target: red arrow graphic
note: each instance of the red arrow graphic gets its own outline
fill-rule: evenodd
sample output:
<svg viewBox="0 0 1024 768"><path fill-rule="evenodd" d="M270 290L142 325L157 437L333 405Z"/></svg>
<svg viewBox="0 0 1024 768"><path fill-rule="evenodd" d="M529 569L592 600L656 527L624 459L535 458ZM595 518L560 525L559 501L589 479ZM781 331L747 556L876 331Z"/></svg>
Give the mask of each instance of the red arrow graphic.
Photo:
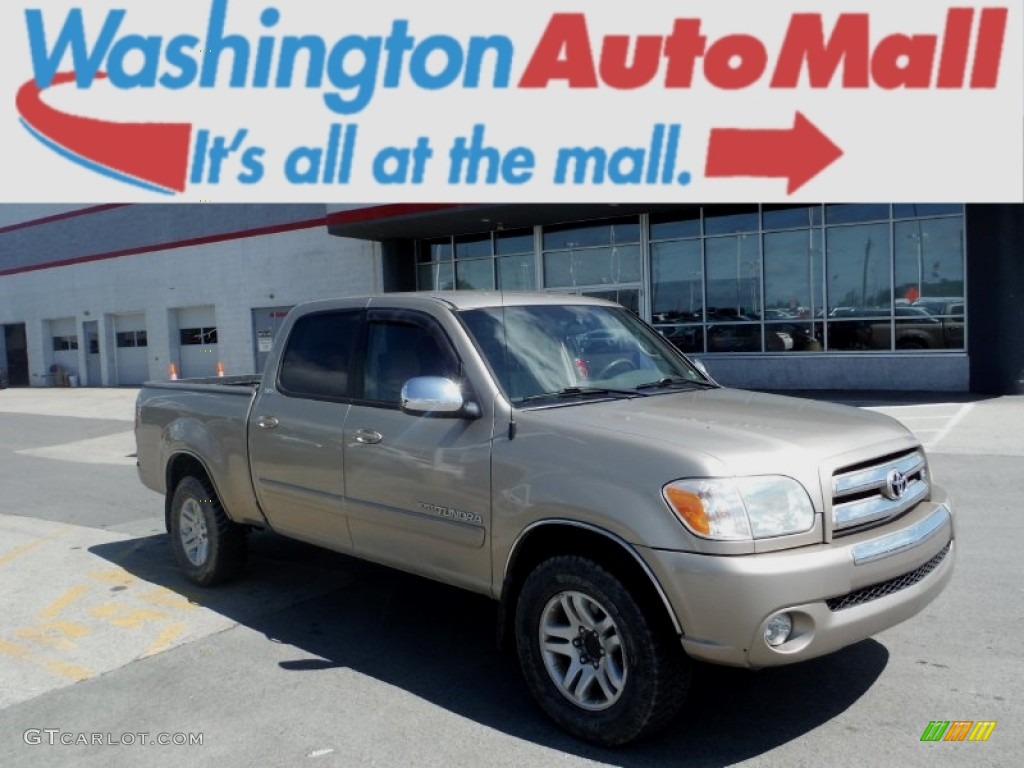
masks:
<svg viewBox="0 0 1024 768"><path fill-rule="evenodd" d="M29 80L20 88L16 97L16 107L28 126L65 151L103 167L169 190L184 192L192 127L186 123L119 123L69 114L53 108L43 101L42 92L34 80ZM53 79L52 86L63 85L75 81L74 73L58 73ZM97 79L105 78L106 74L98 73Z"/></svg>
<svg viewBox="0 0 1024 768"><path fill-rule="evenodd" d="M787 194L792 194L844 155L843 151L801 113L797 112L793 128L779 130L713 129L710 137L705 174L707 178L741 177L774 178L788 178Z"/></svg>

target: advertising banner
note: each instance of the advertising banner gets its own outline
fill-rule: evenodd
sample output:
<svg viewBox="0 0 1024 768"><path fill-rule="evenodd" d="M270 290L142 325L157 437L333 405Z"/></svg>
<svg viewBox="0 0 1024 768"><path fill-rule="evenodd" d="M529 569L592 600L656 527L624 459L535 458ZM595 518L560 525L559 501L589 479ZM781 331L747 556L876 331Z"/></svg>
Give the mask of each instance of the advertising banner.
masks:
<svg viewBox="0 0 1024 768"><path fill-rule="evenodd" d="M36 0L4 2L0 14L5 65L0 76L0 202L475 202L664 202L811 201L1016 202L1024 201L1024 13L1019 3L853 1L836 3L736 0L600 2L538 0L524 3L391 0L374 3L254 0Z"/></svg>

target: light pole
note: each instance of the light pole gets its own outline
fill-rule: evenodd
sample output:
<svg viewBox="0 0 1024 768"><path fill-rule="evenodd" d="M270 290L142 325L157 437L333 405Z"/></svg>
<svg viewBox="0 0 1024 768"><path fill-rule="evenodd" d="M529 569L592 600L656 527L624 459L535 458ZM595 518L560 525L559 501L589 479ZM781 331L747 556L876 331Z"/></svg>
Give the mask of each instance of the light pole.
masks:
<svg viewBox="0 0 1024 768"><path fill-rule="evenodd" d="M917 274L917 290L918 298L923 297L923 248L924 242L928 235L922 231L922 224L919 219L916 223L918 231L915 233L911 233L907 236L914 241L916 246Z"/></svg>

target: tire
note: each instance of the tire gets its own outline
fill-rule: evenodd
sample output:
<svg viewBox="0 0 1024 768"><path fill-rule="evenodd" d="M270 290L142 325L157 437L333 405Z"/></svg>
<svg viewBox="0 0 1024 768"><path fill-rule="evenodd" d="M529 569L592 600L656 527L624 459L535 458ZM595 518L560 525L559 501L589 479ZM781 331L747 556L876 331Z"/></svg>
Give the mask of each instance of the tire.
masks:
<svg viewBox="0 0 1024 768"><path fill-rule="evenodd" d="M521 667L528 686L541 708L564 729L581 739L604 746L617 746L650 735L669 724L684 705L691 675L688 661L673 633L664 629L658 615L646 612L617 577L589 559L576 556L556 556L542 563L527 578L517 603L516 640Z"/></svg>
<svg viewBox="0 0 1024 768"><path fill-rule="evenodd" d="M206 480L193 476L186 476L179 481L172 498L170 521L171 546L178 564L189 580L203 586L210 586L228 581L238 576L244 568L246 556L246 528L231 521L225 514L219 501Z"/></svg>

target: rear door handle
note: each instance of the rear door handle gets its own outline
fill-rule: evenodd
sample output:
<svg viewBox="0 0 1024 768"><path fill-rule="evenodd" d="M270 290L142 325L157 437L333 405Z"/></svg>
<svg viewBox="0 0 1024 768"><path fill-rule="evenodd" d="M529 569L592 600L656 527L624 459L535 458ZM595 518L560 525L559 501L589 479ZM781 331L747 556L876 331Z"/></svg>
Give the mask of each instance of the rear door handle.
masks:
<svg viewBox="0 0 1024 768"><path fill-rule="evenodd" d="M262 415L256 418L256 422L257 426L262 429L274 429L279 425L279 421L276 417Z"/></svg>
<svg viewBox="0 0 1024 768"><path fill-rule="evenodd" d="M354 435L354 439L357 443L364 444L377 444L383 441L383 435L375 430L369 429L360 429L355 431Z"/></svg>

